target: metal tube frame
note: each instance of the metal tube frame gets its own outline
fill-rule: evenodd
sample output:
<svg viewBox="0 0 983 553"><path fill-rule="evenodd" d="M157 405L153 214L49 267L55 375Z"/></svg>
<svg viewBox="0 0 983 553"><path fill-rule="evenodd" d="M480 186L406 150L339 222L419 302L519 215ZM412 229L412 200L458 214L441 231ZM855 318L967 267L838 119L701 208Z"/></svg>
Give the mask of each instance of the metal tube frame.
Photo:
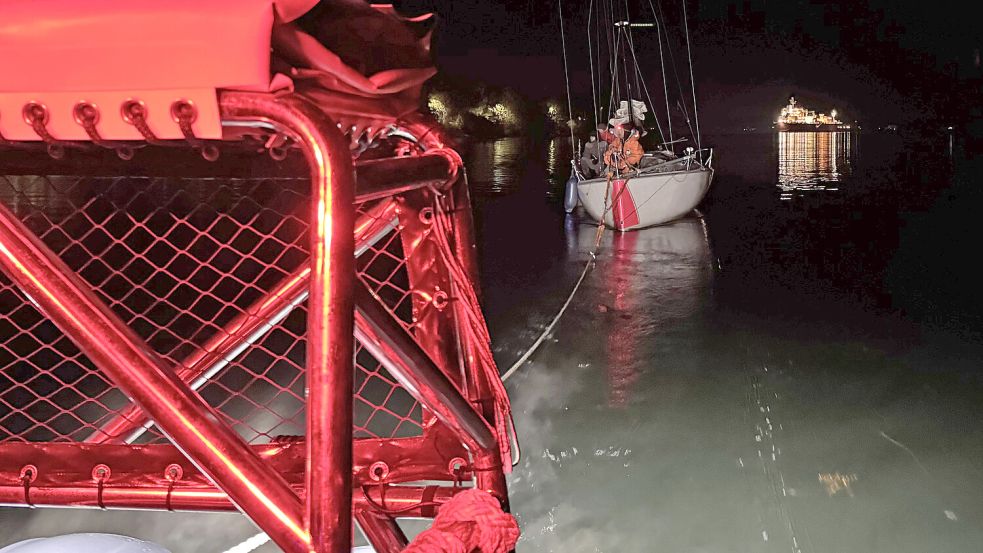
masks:
<svg viewBox="0 0 983 553"><path fill-rule="evenodd" d="M4 206L0 206L0 263L7 274L62 331L73 340L84 353L157 422L166 435L185 452L200 469L227 492L231 500L253 519L270 519L271 538L286 549L295 550L307 541L301 518L300 501L282 478L266 479L264 465L245 445L233 430L213 416L189 417L191 413L211 413L209 406L189 389L148 346L113 314L77 276L39 240Z"/></svg>
<svg viewBox="0 0 983 553"><path fill-rule="evenodd" d="M486 461L489 455L494 459L497 448L497 441L486 421L479 416L446 376L413 338L395 322L377 298L362 282L356 282L355 287L356 310L355 336L387 369L402 385L443 423L477 456ZM501 468L479 465L479 469Z"/></svg>
<svg viewBox="0 0 983 553"><path fill-rule="evenodd" d="M354 173L348 144L333 121L315 105L295 95L273 97L266 94L226 93L219 96L222 118L228 120L250 120L265 119L291 132L311 167L312 190L310 284L308 303L309 312L307 334L307 453L305 526L311 551L339 553L349 550L352 541L351 524L353 410L353 327L354 237Z"/></svg>
<svg viewBox="0 0 983 553"><path fill-rule="evenodd" d="M30 488L31 507L89 508L129 510L162 510L164 504L169 505L171 511L227 512L236 510L224 491L214 487L182 488L140 485L105 487L99 496L91 486L74 486L46 487ZM440 506L459 492L461 488L412 486L394 486L386 489L384 496L378 488L357 489L350 499L357 512L377 514L374 507L384 501L387 508L400 512L400 517L432 517L435 512L439 512ZM0 507L23 507L24 486L0 486ZM384 535L399 529L387 525L377 524L373 529L365 531L369 535L375 537L372 541L374 547L377 542L398 539L399 534L392 536ZM376 548L378 553L389 553L386 549ZM421 505L425 501L434 505Z"/></svg>
<svg viewBox="0 0 983 553"><path fill-rule="evenodd" d="M352 160L346 142L332 120L311 103L297 96L226 92L219 97L223 120L264 120L288 131L302 148L311 168L312 189L310 311L308 350L308 402L306 507L279 474L273 473L211 409L133 331L125 326L68 267L23 225L6 207L0 206L0 263L7 274L69 338L137 404L187 456L286 552L314 551L338 553L349 550L351 539L352 393L352 311L351 286L354 279L354 247L351 229L354 225Z"/></svg>
<svg viewBox="0 0 983 553"><path fill-rule="evenodd" d="M295 308L307 299L310 282L310 266L305 266L285 277L271 292L258 299L240 315L235 318L177 367L176 374L196 391L210 378L281 321ZM88 439L86 443L132 443L152 424L137 405L132 405L122 410ZM355 225L355 257L359 256L395 227L395 204L388 200L358 218Z"/></svg>
<svg viewBox="0 0 983 553"><path fill-rule="evenodd" d="M329 117L301 96L224 92L219 95L222 121L270 123L301 146L312 172L311 263L288 277L176 368L170 367L96 298L96 294L7 209L0 205L0 268L134 403L84 444L38 444L39 449L0 443L0 452L11 452L0 465L0 504L243 511L286 552L349 552L353 515L377 551L396 553L407 543L393 516L429 516L459 488L398 486L398 482L476 478L478 486L495 494L507 507L507 493L496 439L483 405L490 392L460 336L457 308L434 314L410 336L354 274L354 257L400 226L405 246L430 232L417 216L439 187L452 195L455 207L453 245L470 277L477 277L468 193L459 158L429 128L413 122L406 126L418 135L425 154L408 160L403 183L385 174L399 170L398 159L363 163L375 175L357 197L352 161L347 142ZM295 463L286 470L276 455L292 446L248 447L194 391L304 301L308 300L307 359L307 437L292 443L304 450L302 470ZM353 334L440 424L427 424L421 438L352 440ZM81 463L97 450L121 463L119 455L158 460L177 458L177 453L146 446L136 449L111 443L133 439L155 423L193 464L183 471L201 471L190 481L173 478L174 461L149 484L139 459L129 470L142 476L136 480L70 478L48 482L35 468L10 481L11 463L23 463L40 453ZM411 288L436 287L454 291L452 278L407 253ZM355 221L353 201L390 197L367 217Z"/></svg>
<svg viewBox="0 0 983 553"><path fill-rule="evenodd" d="M362 509L356 508L353 515L366 538L372 545L375 553L398 553L407 547L409 541L392 516L370 509Z"/></svg>
<svg viewBox="0 0 983 553"><path fill-rule="evenodd" d="M471 208L470 190L462 161L458 157L458 164L461 168L457 178L449 190L452 215L454 236L450 237L457 257L465 271L475 285L476 293L480 296L477 243L474 234L473 214ZM495 395L490 384L486 382L475 353L475 344L465 338L463 329L465 317L462 312L463 307L457 304L453 313L442 322L443 330L453 332L458 338L457 351L462 373L474 376L463 384L463 392L486 420L494 420L492 405ZM440 127L425 119L418 117L405 122L407 129L419 138L421 148L454 152L446 147L448 141ZM498 497L505 509L509 509L507 484L499 462L498 469L477 472L476 485ZM453 282L447 282L452 289L458 285Z"/></svg>

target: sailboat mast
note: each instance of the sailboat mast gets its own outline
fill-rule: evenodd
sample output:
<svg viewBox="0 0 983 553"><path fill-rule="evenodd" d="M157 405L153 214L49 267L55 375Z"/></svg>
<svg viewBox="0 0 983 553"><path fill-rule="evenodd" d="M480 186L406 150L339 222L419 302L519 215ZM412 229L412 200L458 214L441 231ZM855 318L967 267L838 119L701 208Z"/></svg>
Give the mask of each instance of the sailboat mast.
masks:
<svg viewBox="0 0 983 553"><path fill-rule="evenodd" d="M633 69L632 74L629 74L628 69L629 62L627 58L624 59L625 77L628 106L628 123L634 129L634 116L631 81L632 76L637 74L638 69L637 63L634 59L634 48L629 31L630 29L630 12L627 0L623 0L624 12L624 24L621 28L621 32L624 36L627 43L627 48L631 51L632 55Z"/></svg>
<svg viewBox="0 0 983 553"><path fill-rule="evenodd" d="M577 154L573 125L571 124L573 120L572 103L568 65L564 31L563 19L562 0L558 0L558 8L560 23L561 38L564 66L564 73L566 86L568 109L568 119L566 123L570 132L571 154L571 159L575 158Z"/></svg>
<svg viewBox="0 0 983 553"><path fill-rule="evenodd" d="M682 0L683 16L683 23L685 32L690 78L691 89L692 93L694 112L694 116L696 128L696 138L698 150L702 151L697 102L695 87L695 80L693 72L692 54L691 51L686 4L686 0ZM702 152L700 155L702 161Z"/></svg>
<svg viewBox="0 0 983 553"><path fill-rule="evenodd" d="M590 66L592 103L594 128L593 132L598 140L600 139L597 127L599 123L598 114L598 104L597 100L598 88L595 81L594 56L594 51L591 36L591 20L594 8L594 0L590 0L588 11L587 31L588 53L588 57Z"/></svg>
<svg viewBox="0 0 983 553"><path fill-rule="evenodd" d="M623 39L622 46L622 50L618 52L623 61L625 77L625 90L627 98L628 114L628 121L633 127L634 123L632 100L631 81L631 76L628 71L629 62L623 51L625 47L624 43L628 42L628 48L631 48L631 43L628 39L627 33L625 29L631 24L627 19L627 4L626 9L625 20L619 21L616 25L619 35L619 39Z"/></svg>

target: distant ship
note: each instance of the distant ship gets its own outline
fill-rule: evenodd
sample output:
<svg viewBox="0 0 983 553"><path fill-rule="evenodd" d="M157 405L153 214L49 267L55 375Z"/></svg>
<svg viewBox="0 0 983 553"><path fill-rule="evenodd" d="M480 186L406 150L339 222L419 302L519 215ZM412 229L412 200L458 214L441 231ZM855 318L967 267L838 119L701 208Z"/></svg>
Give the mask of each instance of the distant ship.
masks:
<svg viewBox="0 0 983 553"><path fill-rule="evenodd" d="M850 124L845 124L836 118L836 110L832 110L830 115L815 112L798 105L794 97L791 97L787 106L782 108L780 115L776 123L776 130L782 131L828 132L833 131L839 131L848 132L853 130Z"/></svg>

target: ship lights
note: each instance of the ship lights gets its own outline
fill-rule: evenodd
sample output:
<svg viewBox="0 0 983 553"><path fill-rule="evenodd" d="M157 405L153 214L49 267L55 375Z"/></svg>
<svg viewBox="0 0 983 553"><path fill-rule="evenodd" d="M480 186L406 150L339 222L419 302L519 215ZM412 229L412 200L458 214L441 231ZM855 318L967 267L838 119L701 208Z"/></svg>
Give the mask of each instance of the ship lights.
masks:
<svg viewBox="0 0 983 553"><path fill-rule="evenodd" d="M776 123L790 125L800 124L811 125L837 125L843 123L835 117L838 115L836 110L831 110L830 115L810 110L798 104L793 96L791 97L788 105L782 108Z"/></svg>

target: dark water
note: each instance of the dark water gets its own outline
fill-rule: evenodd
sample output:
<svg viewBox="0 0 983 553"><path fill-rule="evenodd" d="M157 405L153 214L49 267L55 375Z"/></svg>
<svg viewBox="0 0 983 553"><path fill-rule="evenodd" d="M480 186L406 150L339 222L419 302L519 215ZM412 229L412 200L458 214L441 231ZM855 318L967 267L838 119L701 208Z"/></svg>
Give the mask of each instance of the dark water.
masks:
<svg viewBox="0 0 983 553"><path fill-rule="evenodd" d="M513 506L525 529L520 551L974 551L983 537L983 462L980 320L983 304L974 282L976 166L949 154L945 145L906 145L892 135L711 136L718 172L702 210L706 217L623 235L605 234L595 267L545 346L508 381L525 456L512 479ZM564 140L544 146L514 140L482 145L471 154L509 160L505 170L472 163L471 178L478 195L487 312L501 366L505 368L538 336L567 296L593 246L594 226L579 217L564 217L558 203L567 157Z"/></svg>
<svg viewBox="0 0 983 553"><path fill-rule="evenodd" d="M899 328L941 330L975 338L982 329L983 295L970 283L974 276L969 249L976 236L972 214L978 193L976 164L950 157L944 144L907 146L894 135L831 133L713 135L717 171L711 192L701 205L719 268L713 291L717 310L784 316L809 313L811 320L850 325L856 316L862 328L871 316L887 316L865 330L876 335L881 324L897 324ZM516 292L510 285L542 280L538 272L552 270L569 237L568 229L590 222L578 217L565 218L558 206L568 172L569 144L565 138L538 145L522 139L507 139L471 146L468 167L475 198L487 293ZM500 310L495 300L488 307L492 317Z"/></svg>
<svg viewBox="0 0 983 553"><path fill-rule="evenodd" d="M978 166L948 154L948 144L907 145L889 135L749 135L711 136L717 173L709 195L700 208L704 217L628 234L604 233L596 262L559 324L536 354L507 381L524 455L511 478L512 507L524 530L518 551L865 552L977 551L983 539L983 428L983 349L980 344L982 302L973 261L977 247ZM507 369L543 331L568 296L593 248L596 227L582 216L563 214L562 185L568 176L569 142L510 139L471 145L466 157L476 208L485 308L500 368ZM1 543L24 537L76 531L111 531L156 540L176 552L226 549L256 533L240 516L40 511L32 517L0 517Z"/></svg>

